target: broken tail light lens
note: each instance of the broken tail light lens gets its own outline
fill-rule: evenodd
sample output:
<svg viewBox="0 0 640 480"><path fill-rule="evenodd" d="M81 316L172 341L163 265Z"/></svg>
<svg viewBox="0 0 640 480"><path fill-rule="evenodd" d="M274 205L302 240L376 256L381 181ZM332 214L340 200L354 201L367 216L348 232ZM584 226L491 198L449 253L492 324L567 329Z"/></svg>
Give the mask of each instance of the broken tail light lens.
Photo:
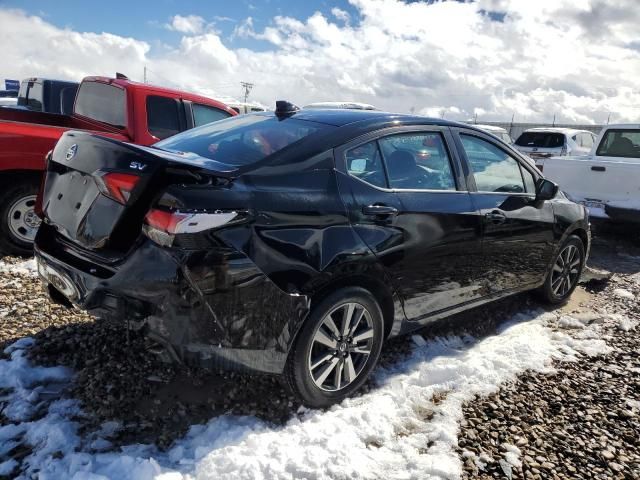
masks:
<svg viewBox="0 0 640 480"><path fill-rule="evenodd" d="M124 205L127 203L133 190L139 181L140 177L132 174L118 173L112 172L114 173L105 173L96 177L98 187L104 195Z"/></svg>
<svg viewBox="0 0 640 480"><path fill-rule="evenodd" d="M50 160L52 155L52 151L49 151L45 157L45 167L40 180L40 184L38 192L36 197L36 201L34 207L34 212L41 220L44 218L43 205L43 199L45 182L48 170Z"/></svg>
<svg viewBox="0 0 640 480"><path fill-rule="evenodd" d="M146 236L156 243L162 246L172 246L175 235L182 234L197 233L224 225L232 221L238 216L237 212L226 212L218 211L211 213L188 213L176 211L175 212L157 209L152 209L146 214L143 230Z"/></svg>

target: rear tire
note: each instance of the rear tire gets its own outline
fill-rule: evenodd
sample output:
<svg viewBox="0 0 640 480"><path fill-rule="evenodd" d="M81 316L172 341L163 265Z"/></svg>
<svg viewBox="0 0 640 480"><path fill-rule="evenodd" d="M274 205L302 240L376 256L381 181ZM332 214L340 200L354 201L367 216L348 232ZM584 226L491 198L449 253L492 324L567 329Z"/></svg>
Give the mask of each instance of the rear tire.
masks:
<svg viewBox="0 0 640 480"><path fill-rule="evenodd" d="M314 307L298 335L290 352L285 371L286 382L294 394L300 398L305 405L315 408L327 407L344 399L361 387L378 361L384 337L384 322L381 309L372 294L366 290L358 287L348 287L336 291L324 299Z"/></svg>
<svg viewBox="0 0 640 480"><path fill-rule="evenodd" d="M553 305L564 303L571 295L576 288L585 264L585 251L581 238L571 235L563 244L554 258L553 264L542 287L540 287L539 292L541 299L547 303Z"/></svg>
<svg viewBox="0 0 640 480"><path fill-rule="evenodd" d="M6 190L0 193L0 252L10 255L29 256L33 254L33 241L41 220L34 214L34 207L39 185L34 181L24 180L14 186L7 186Z"/></svg>

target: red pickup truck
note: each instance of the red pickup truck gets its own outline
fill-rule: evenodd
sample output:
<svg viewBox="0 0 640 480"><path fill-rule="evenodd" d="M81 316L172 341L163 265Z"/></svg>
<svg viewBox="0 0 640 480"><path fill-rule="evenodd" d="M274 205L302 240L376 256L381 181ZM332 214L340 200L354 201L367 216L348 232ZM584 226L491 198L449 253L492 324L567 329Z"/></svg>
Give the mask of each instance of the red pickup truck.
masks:
<svg viewBox="0 0 640 480"><path fill-rule="evenodd" d="M29 254L32 249L32 242L40 222L34 211L34 207L46 156L66 130L82 130L128 142L144 145L150 145L162 139L194 127L235 115L235 111L221 103L204 97L183 92L134 82L119 76L118 78L86 77L81 83L75 99L72 115L61 115L4 108L0 108L0 251L9 254Z"/></svg>

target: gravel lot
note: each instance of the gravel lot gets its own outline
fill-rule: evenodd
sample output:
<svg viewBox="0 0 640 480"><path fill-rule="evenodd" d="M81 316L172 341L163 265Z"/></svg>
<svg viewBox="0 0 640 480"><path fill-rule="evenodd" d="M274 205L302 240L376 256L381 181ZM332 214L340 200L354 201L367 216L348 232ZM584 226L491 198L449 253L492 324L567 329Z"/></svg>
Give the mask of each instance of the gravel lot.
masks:
<svg viewBox="0 0 640 480"><path fill-rule="evenodd" d="M570 303L560 308L556 329L578 339L594 333L585 326L596 326L600 336L611 348L610 354L583 355L554 362L552 370L542 373L526 372L512 382L503 385L498 392L464 403L457 450L463 465L463 476L470 478L640 478L640 341L638 333L640 282L640 243L618 232L605 232L595 238L590 264L604 272L579 287ZM81 402L84 413L78 420L82 432L91 432L112 421L123 426L109 438L108 450L134 443L151 443L165 449L184 436L190 426L224 414L254 416L273 425L282 425L304 412L275 376L249 377L233 374L215 374L162 364L147 350L144 339L132 334L128 336L122 327L92 318L78 310L70 311L49 302L38 279L24 273L23 260L4 257L0 269L0 351L25 335L35 339L35 345L28 350L32 364L46 366L65 365L77 372L73 383L63 391L52 391L51 396L76 398ZM534 296L520 295L462 314L423 333L422 338L469 334L477 338L491 338L501 323L516 313L537 307ZM391 368L408 355L416 341L415 337L391 341L381 361L382 369ZM21 460L31 453L30 446L20 443L5 452L0 449L0 464L7 459L17 459L17 465L7 479L21 471ZM0 427L11 423L3 413L2 392L0 388ZM364 390L377 388L372 381ZM442 400L434 396L434 406Z"/></svg>

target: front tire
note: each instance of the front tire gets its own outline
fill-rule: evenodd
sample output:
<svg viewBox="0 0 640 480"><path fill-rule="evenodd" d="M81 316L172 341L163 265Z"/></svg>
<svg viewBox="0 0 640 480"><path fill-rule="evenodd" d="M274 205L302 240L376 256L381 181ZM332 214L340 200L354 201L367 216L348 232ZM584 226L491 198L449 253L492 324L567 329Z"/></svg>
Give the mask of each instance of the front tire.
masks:
<svg viewBox="0 0 640 480"><path fill-rule="evenodd" d="M376 364L379 358L384 336L384 322L381 309L371 293L361 288L349 287L334 292L312 308L311 314L303 326L296 339L287 363L285 374L290 389L309 407L318 408L327 407L344 399L361 387Z"/></svg>
<svg viewBox="0 0 640 480"><path fill-rule="evenodd" d="M33 243L40 221L34 211L38 187L37 183L32 181L23 181L12 187L8 187L4 192L0 193L0 251L5 254L24 256L33 255Z"/></svg>
<svg viewBox="0 0 640 480"><path fill-rule="evenodd" d="M581 239L576 236L570 236L561 247L556 255L551 269L548 274L544 284L540 289L540 293L543 300L547 303L554 305L565 303L576 288L585 263L585 250Z"/></svg>

